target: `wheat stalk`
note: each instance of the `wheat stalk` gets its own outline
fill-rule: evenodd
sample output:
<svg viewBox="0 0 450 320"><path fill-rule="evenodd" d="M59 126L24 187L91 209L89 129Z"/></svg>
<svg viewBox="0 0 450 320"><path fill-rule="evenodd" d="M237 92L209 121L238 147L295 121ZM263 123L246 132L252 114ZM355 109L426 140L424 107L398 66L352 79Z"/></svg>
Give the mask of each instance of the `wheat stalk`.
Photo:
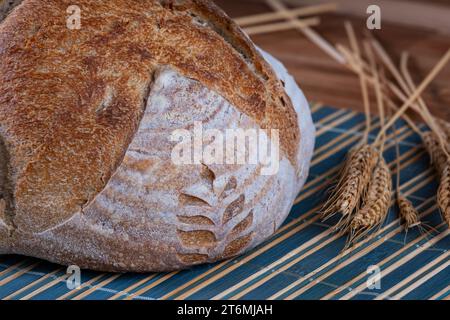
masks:
<svg viewBox="0 0 450 320"><path fill-rule="evenodd" d="M336 61L341 64L345 64L346 62L344 57L337 51L335 47L322 37L321 35L311 28L302 26L298 24L297 19L290 11L285 4L278 0L266 0L266 2L270 7L278 12L281 16L289 21L291 21L294 27L301 32L310 40Z"/></svg>
<svg viewBox="0 0 450 320"><path fill-rule="evenodd" d="M243 28L243 29L247 35L252 36L260 34L263 34L275 32L292 29L293 27L292 22L280 22L278 23L274 23L247 27ZM316 26L320 23L320 19L316 17L306 18L301 20L297 20L299 25L305 27Z"/></svg>
<svg viewBox="0 0 450 320"><path fill-rule="evenodd" d="M437 75L443 69L450 59L450 47L442 58L438 62L420 84L409 97L388 122L380 131L376 139L376 143L380 141L388 128L392 126L392 124L402 116L415 101L419 98L421 94L426 88L434 79Z"/></svg>
<svg viewBox="0 0 450 320"><path fill-rule="evenodd" d="M357 68L357 72L359 77L365 115L366 127L364 133L364 137L363 139L367 144L369 135L371 129L370 101L367 85L367 82L363 68ZM361 66L361 54L358 42L355 33L354 29L352 25L349 21L345 21L344 25L346 30L347 36L349 40L354 55L351 60L354 64L355 62L357 66Z"/></svg>
<svg viewBox="0 0 450 320"><path fill-rule="evenodd" d="M285 18L281 12L277 12L273 12L258 14L242 17L236 18L234 21L242 27L246 27L245 26L271 22ZM313 15L325 13L332 11L336 11L337 7L337 4L330 3L324 4L314 5L292 9L290 10L290 14L294 17L300 17Z"/></svg>
<svg viewBox="0 0 450 320"><path fill-rule="evenodd" d="M428 107L419 95L419 103L422 109L422 117L430 128L435 134L437 139L443 150L448 157L448 142L445 136L442 126L439 125L436 118L431 114ZM408 69L408 62L409 54L404 52L401 57L401 70L406 82L412 92L417 88L416 87L413 81L410 73Z"/></svg>
<svg viewBox="0 0 450 320"><path fill-rule="evenodd" d="M371 47L369 43L365 40L364 45L365 51L368 58L371 72L373 76L374 81L373 85L376 97L378 110L380 119L381 128L383 128L385 124L385 114L383 97L381 85L382 85L381 80L381 76L377 67L377 63L375 62L375 58ZM386 138L385 133L382 138L380 149L380 153L382 154L384 150L384 146Z"/></svg>
<svg viewBox="0 0 450 320"><path fill-rule="evenodd" d="M448 142L450 130L450 126L447 122L434 118L426 105L423 101L421 102L422 108L425 112L425 117L432 131L428 132L422 134L422 139L439 176L440 180L440 185L437 196L440 209L445 221L450 225L450 211L448 207L449 195L446 190L448 190L449 172L448 166L449 160L449 150L450 150ZM401 59L401 68L404 78L411 91L416 89L411 76L407 68L408 54L404 53Z"/></svg>
<svg viewBox="0 0 450 320"><path fill-rule="evenodd" d="M359 65L355 62L356 58L355 59L354 55L344 46L338 43L337 48L345 57L348 62L346 66L357 74L362 67L364 70L364 76L367 81L370 85L375 86L375 80L371 73L372 71L369 69L368 64L361 60L361 65ZM386 102L388 107L393 110L397 110L398 108L392 99L388 96L386 92L385 87L391 88L397 94L398 98L405 102L407 99L395 85L384 77L381 77L382 87L382 99ZM415 131L419 136L423 135L421 131L409 117L405 114L403 114L402 117L408 124L414 132Z"/></svg>
<svg viewBox="0 0 450 320"><path fill-rule="evenodd" d="M382 225L388 213L392 197L392 183L390 170L383 157L380 157L373 174L368 187L366 196L364 200L362 208L353 216L349 226L350 237L348 243L350 244L355 242L362 237L375 228Z"/></svg>
<svg viewBox="0 0 450 320"><path fill-rule="evenodd" d="M370 64L362 58L353 28L349 22L345 26L350 42L352 52L340 45L334 47L309 28L297 28L302 31L314 42L338 62L344 64L359 75L366 117L366 130L364 134L364 144L352 150L349 154L343 168L340 179L332 195L325 204L322 213L325 221L339 212L343 216L338 223L337 228L341 227L350 231L349 243L353 243L376 227L382 224L387 215L390 204L392 189L392 185L390 172L382 155L386 132L401 116L405 119L414 131L422 137L433 161L438 171L442 176L438 197L440 207L446 221L450 224L450 159L447 163L448 152L448 141L450 137L450 124L437 122L422 99L421 94L437 75L443 69L450 59L450 48L419 85L415 87L407 67L408 55L403 53L400 73L383 48L376 40L372 39L371 43L384 64L393 75L402 90L379 74L369 45L365 45ZM366 86L367 82L374 86L381 118L384 123L384 100L390 108L396 109L396 113L383 125L372 145L368 144L368 133L370 129L369 108L370 110ZM398 192L398 204L407 229L420 224L417 211L409 200ZM422 116L434 133L424 133L404 114L411 106ZM286 18L292 21L293 18L279 0L265 0ZM385 91L383 85L389 88L403 103L398 109ZM376 156L368 156L368 150L372 150ZM363 207L359 208L361 201L363 198ZM377 146L381 149L377 155ZM447 141L443 143L444 135ZM375 171L371 173L375 165Z"/></svg>

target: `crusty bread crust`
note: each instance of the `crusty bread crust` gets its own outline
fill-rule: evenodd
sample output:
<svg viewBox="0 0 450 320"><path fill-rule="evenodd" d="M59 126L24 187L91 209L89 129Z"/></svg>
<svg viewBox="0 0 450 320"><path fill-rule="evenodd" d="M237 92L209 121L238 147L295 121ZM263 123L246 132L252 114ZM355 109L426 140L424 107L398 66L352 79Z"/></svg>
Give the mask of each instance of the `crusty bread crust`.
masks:
<svg viewBox="0 0 450 320"><path fill-rule="evenodd" d="M88 204L102 190L122 161L124 154L134 135L142 116L154 73L163 66L170 66L186 77L197 80L220 94L263 127L280 129L281 148L294 163L300 134L295 112L290 101L272 70L234 23L210 1L197 0L173 1L103 1L81 0L76 3L81 9L81 30L71 30L66 27L67 8L73 2L56 0L25 0L0 26L0 134L10 155L10 178L15 205L11 207L14 227L30 233L42 232L65 221Z"/></svg>

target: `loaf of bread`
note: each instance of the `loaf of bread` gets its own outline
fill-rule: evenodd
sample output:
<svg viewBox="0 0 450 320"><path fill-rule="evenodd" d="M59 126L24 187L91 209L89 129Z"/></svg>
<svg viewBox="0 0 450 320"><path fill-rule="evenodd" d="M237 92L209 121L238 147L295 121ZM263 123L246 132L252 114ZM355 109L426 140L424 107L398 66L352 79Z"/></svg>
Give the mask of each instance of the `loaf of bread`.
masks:
<svg viewBox="0 0 450 320"><path fill-rule="evenodd" d="M32 256L63 264L104 271L167 271L233 257L251 249L272 235L283 222L308 174L314 143L314 130L307 102L292 78L278 61L256 48L239 27L211 2L206 0L140 0L76 1L80 18L78 27L72 28L67 23L72 1L58 0L24 0L0 23L0 253ZM261 164L175 163L172 155L176 142L170 136L179 129L191 130L199 122L206 129L225 130L232 128L279 131L279 168L275 174L261 175Z"/></svg>

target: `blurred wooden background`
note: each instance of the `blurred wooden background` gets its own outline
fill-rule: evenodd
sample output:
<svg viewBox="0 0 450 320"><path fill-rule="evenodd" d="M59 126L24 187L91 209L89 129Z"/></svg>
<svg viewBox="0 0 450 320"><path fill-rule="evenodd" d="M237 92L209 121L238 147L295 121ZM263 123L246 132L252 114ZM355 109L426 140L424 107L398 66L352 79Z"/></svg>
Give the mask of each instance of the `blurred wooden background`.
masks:
<svg viewBox="0 0 450 320"><path fill-rule="evenodd" d="M348 43L343 23L346 20L350 20L361 37L366 29L366 9L369 4L377 4L381 7L382 28L372 32L385 46L397 63L401 53L405 50L411 53L410 67L417 84L421 81L450 46L450 0L421 1L417 0L357 0L317 1L293 0L284 0L291 7L295 7L320 3L338 3L338 10L334 13L320 15L321 24L313 28L332 43ZM299 31L293 29L284 31L252 36L255 43L281 60L296 79L308 99L336 107L362 110L362 101L358 79L354 74L333 60L312 43ZM450 121L450 64L438 76L428 88L423 96L432 111L436 116ZM235 18L260 13L273 11L264 0L215 0L231 17Z"/></svg>

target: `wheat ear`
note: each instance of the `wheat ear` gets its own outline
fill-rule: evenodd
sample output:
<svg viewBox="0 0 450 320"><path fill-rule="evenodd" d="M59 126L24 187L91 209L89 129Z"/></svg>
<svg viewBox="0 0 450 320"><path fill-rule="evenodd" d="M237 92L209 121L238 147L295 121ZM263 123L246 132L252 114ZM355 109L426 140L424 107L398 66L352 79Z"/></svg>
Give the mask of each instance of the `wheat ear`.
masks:
<svg viewBox="0 0 450 320"><path fill-rule="evenodd" d="M349 226L350 236L349 243L353 243L375 228L381 226L387 216L391 202L392 196L392 180L390 170L383 157L380 157L375 169L366 194L362 208L354 215Z"/></svg>
<svg viewBox="0 0 450 320"><path fill-rule="evenodd" d="M441 176L445 168L447 161L447 157L435 133L431 132L425 132L422 136L423 142L426 149L440 177Z"/></svg>
<svg viewBox="0 0 450 320"><path fill-rule="evenodd" d="M419 225L420 225L419 213L418 212L410 201L404 196L400 194L398 196L398 204L400 213L400 217L404 220L405 224L404 223L405 230L407 230Z"/></svg>
<svg viewBox="0 0 450 320"><path fill-rule="evenodd" d="M450 227L450 163L447 162L442 173L437 197L438 199L438 204L444 219Z"/></svg>
<svg viewBox="0 0 450 320"><path fill-rule="evenodd" d="M332 195L326 203L323 210L323 219L326 220L338 213L342 214L343 217L349 217L359 205L363 194L368 184L374 168L378 160L379 155L376 149L369 145L365 144L352 149L349 153L346 161L339 181Z"/></svg>
<svg viewBox="0 0 450 320"><path fill-rule="evenodd" d="M405 236L404 243L406 243L407 234L410 229L417 227L421 234L428 236L432 232L439 233L435 228L421 221L420 220L420 214L414 206L411 201L408 200L404 195L398 194L397 202L399 209L400 218L404 221L404 226Z"/></svg>

